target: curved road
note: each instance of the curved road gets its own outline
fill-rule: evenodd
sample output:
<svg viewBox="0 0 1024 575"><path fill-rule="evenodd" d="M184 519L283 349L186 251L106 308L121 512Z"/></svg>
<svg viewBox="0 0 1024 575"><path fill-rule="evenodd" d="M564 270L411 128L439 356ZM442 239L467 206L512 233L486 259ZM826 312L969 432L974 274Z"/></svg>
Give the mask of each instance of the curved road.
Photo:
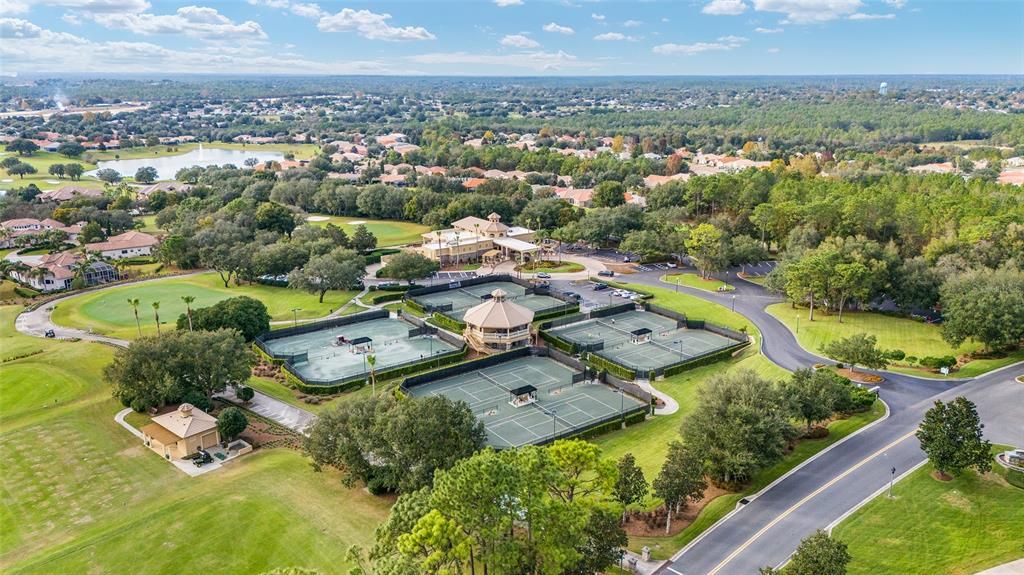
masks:
<svg viewBox="0 0 1024 575"><path fill-rule="evenodd" d="M998 443L1024 446L1024 385L1014 382L1014 377L1024 373L1021 363L970 380L934 380L887 372L879 394L890 410L886 417L826 449L758 493L684 548L657 572L676 575L755 574L761 566L784 564L801 539L818 528L829 528L886 487L893 467L899 476L908 473L926 461L914 434L923 415L936 399L946 400L962 394L974 401L986 426L986 437ZM768 304L782 301L755 284L736 279L736 297L679 286L678 290L729 307L754 322L762 335L762 351L771 361L792 370L827 361L802 348L788 328L764 310ZM48 309L64 298L19 315L16 324L18 331L40 337L46 329L54 329L59 337L76 337L123 346L129 342L53 325ZM256 395L270 407L301 412L290 427L303 429L313 415L260 394ZM635 283L666 287L659 279L663 272L647 272L621 278Z"/></svg>
<svg viewBox="0 0 1024 575"><path fill-rule="evenodd" d="M765 488L682 550L657 572L665 574L706 575L722 574L753 575L764 565L778 566L786 561L801 539L818 529L832 526L888 485L892 467L899 477L927 461L914 434L924 413L938 399L946 400L962 394L974 401L986 426L986 438L998 443L1024 445L1024 387L1013 380L1024 371L1020 363L972 380L933 380L885 372L886 383L880 386L879 396L890 408L886 417L839 442ZM792 371L826 360L802 348L791 331L764 310L768 304L782 301L755 284L736 279L735 296L679 286L678 290L729 307L751 320L762 333L762 352L772 361ZM665 288L668 284L660 281L661 272L630 275L623 280Z"/></svg>

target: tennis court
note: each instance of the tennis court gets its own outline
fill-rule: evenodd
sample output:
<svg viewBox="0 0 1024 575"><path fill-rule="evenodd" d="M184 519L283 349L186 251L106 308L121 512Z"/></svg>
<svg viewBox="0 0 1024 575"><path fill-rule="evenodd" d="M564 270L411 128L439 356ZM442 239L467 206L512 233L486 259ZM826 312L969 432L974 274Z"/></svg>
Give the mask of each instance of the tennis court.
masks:
<svg viewBox="0 0 1024 575"><path fill-rule="evenodd" d="M575 370L547 357L528 356L514 359L500 364L418 385L408 390L409 394L416 397L443 395L455 401L464 401L484 424L489 445L499 449L543 442L552 438L570 434L573 430L597 424L646 407L642 401L603 384L583 381L573 383ZM510 391L528 385L536 388L536 402L516 407L509 403Z"/></svg>
<svg viewBox="0 0 1024 575"><path fill-rule="evenodd" d="M551 330L551 333L567 341L584 347L604 345L593 352L623 366L643 370L654 370L735 345L736 341L705 330L681 328L675 319L644 311L628 311L623 313L597 319L592 319ZM642 343L632 343L632 331L645 328L651 330L650 340Z"/></svg>
<svg viewBox="0 0 1024 575"><path fill-rule="evenodd" d="M508 299L533 311L539 313L565 306L565 302L553 297L544 295L526 294L526 288L511 282L496 281L465 287L454 288L444 291L413 297L413 300L428 310L435 309L454 319L461 321L467 309L479 304L495 290L499 288L508 294Z"/></svg>
<svg viewBox="0 0 1024 575"><path fill-rule="evenodd" d="M292 364L292 369L309 382L333 382L369 372L369 367L365 360L368 355L374 355L376 359L375 371L379 372L396 365L418 360L424 360L434 355L455 350L453 346L434 336L424 335L408 336L417 327L400 319L380 318L268 340L264 344L275 357L286 356L299 356ZM344 342L359 341L360 338L371 338L369 342L354 344ZM304 362L300 356L308 354Z"/></svg>

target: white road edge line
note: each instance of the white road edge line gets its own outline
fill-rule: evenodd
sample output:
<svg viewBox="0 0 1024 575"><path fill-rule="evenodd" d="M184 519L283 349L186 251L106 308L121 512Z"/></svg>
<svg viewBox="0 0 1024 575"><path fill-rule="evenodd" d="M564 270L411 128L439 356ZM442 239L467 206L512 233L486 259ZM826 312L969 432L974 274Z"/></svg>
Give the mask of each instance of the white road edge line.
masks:
<svg viewBox="0 0 1024 575"><path fill-rule="evenodd" d="M885 408L885 412L882 417L820 451L781 476L762 489L746 498L751 501L764 494L781 482L838 446L888 419L891 413L888 405L883 399L879 398ZM738 506L697 537L671 557L672 562L677 561L682 555L709 535L718 527L744 508Z"/></svg>

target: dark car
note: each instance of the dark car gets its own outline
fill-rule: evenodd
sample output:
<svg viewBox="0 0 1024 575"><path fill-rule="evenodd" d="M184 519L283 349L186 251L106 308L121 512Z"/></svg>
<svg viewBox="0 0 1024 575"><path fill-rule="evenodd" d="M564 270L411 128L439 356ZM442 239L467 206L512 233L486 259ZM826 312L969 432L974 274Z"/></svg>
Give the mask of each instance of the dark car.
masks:
<svg viewBox="0 0 1024 575"><path fill-rule="evenodd" d="M610 288L607 284L599 283L595 283L593 286L593 290L596 291L600 291L605 290Z"/></svg>
<svg viewBox="0 0 1024 575"><path fill-rule="evenodd" d="M212 457L207 451L200 449L192 457L193 464L197 467L200 467L213 461Z"/></svg>
<svg viewBox="0 0 1024 575"><path fill-rule="evenodd" d="M45 331L44 336L47 338L55 338L56 336L54 330L50 329L49 329Z"/></svg>
<svg viewBox="0 0 1024 575"><path fill-rule="evenodd" d="M613 270L601 270L598 272L598 276L605 277L612 277L615 275Z"/></svg>

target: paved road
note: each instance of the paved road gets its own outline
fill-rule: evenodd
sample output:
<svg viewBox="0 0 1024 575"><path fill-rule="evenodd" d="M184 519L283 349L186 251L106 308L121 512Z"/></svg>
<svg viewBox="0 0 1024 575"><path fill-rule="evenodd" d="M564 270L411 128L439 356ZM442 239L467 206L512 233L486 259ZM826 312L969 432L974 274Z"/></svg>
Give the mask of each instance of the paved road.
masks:
<svg viewBox="0 0 1024 575"><path fill-rule="evenodd" d="M887 417L832 447L761 492L746 505L742 506L676 555L660 572L690 575L735 574L755 574L759 567L784 563L801 539L817 529L828 527L888 484L891 468L896 467L898 476L920 465L926 459L913 435L924 412L937 400L964 395L974 400L986 425L986 436L995 442L1024 445L1024 428L1018 423L1024 415L1024 387L1012 379L1024 371L1020 364L970 381L925 379L885 372L887 382L881 386L880 396L890 408ZM788 329L764 310L766 305L782 300L769 295L759 286L737 279L735 296L681 287L681 291L730 307L751 320L763 334L762 351L774 362L791 370L826 361L802 348ZM659 273L633 274L622 280L664 287Z"/></svg>

